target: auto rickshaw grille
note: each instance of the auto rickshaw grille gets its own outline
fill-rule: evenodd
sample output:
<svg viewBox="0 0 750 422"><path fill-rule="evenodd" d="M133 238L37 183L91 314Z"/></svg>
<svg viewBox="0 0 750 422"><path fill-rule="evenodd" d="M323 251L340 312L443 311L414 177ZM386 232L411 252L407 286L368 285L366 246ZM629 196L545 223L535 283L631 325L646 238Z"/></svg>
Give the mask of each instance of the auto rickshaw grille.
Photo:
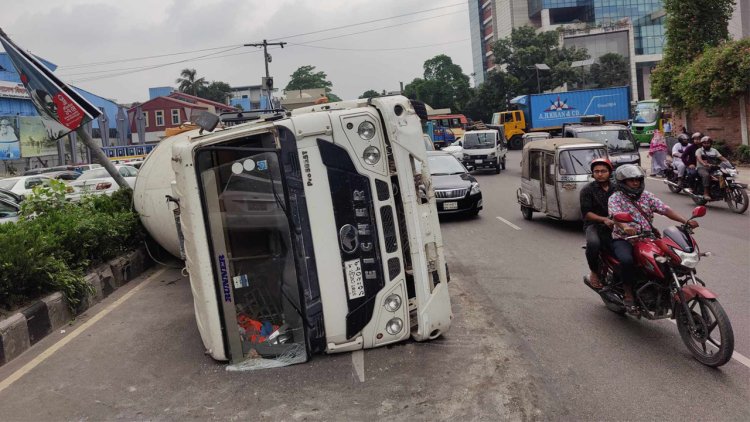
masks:
<svg viewBox="0 0 750 422"><path fill-rule="evenodd" d="M436 190L435 193L436 198L462 198L466 196L468 192L468 189L455 189L451 190Z"/></svg>

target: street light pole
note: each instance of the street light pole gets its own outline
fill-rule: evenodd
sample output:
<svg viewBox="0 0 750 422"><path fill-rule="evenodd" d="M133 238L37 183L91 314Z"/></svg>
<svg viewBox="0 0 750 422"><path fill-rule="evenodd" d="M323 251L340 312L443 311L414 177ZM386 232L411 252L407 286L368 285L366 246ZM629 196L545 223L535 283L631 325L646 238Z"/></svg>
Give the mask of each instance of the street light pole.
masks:
<svg viewBox="0 0 750 422"><path fill-rule="evenodd" d="M286 42L280 42L270 43L264 39L262 43L254 43L244 44L244 46L261 47L262 45L264 52L265 74L264 84L262 84L262 90L267 90L267 109L271 101L271 95L273 87L271 81L271 86L267 86L271 80L269 72L269 63L271 60L269 55L267 52L267 47L270 45L278 45L283 49Z"/></svg>

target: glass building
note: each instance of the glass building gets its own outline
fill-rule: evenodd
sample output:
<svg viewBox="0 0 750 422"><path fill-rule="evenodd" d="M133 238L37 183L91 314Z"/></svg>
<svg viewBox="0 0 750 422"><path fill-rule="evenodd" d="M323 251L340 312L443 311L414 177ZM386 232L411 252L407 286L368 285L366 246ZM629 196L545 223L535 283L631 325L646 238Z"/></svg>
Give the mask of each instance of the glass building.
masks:
<svg viewBox="0 0 750 422"><path fill-rule="evenodd" d="M548 14L549 20L548 25L557 25L573 23L587 23L597 26L608 26L627 19L633 24L635 55L641 55L662 54L664 42L664 16L662 0L529 0L529 17L536 22L542 20L542 26L546 26L544 20L541 16L544 11Z"/></svg>

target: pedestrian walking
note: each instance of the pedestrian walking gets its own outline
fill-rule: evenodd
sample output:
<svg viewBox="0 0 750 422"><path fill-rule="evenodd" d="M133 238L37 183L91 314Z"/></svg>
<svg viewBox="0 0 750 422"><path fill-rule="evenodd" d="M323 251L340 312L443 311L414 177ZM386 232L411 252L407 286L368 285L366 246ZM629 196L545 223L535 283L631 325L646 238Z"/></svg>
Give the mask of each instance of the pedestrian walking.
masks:
<svg viewBox="0 0 750 422"><path fill-rule="evenodd" d="M666 168L666 163L668 147L663 133L657 129L654 132L649 149L649 155L651 158L651 172L650 176L654 176L661 175Z"/></svg>

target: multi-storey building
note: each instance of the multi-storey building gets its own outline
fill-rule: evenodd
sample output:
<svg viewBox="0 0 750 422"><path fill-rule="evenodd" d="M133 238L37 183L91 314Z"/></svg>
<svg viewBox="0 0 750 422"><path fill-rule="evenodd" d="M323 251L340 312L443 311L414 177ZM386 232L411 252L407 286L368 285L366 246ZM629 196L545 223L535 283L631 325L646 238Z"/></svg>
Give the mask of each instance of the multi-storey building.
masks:
<svg viewBox="0 0 750 422"><path fill-rule="evenodd" d="M508 35L513 28L528 24L543 30L552 30L563 27L563 44L587 49L593 60L609 52L618 52L630 61L633 99L650 98L650 73L655 64L661 60L664 41L664 15L662 0L469 0L475 79L477 84L482 82L487 71L494 67L491 46L492 42Z"/></svg>

